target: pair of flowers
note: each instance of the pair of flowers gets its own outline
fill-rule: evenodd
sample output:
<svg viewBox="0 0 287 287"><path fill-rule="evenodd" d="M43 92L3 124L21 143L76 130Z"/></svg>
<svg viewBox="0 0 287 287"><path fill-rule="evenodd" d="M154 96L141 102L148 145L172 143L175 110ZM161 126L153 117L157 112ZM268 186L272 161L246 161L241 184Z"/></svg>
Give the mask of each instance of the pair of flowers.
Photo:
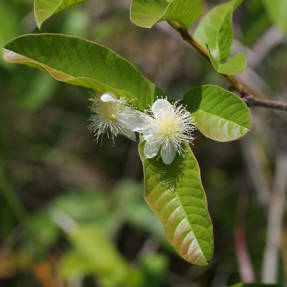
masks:
<svg viewBox="0 0 287 287"><path fill-rule="evenodd" d="M127 101L123 98L119 99L111 93L106 93L98 97L92 98L92 105L91 110L93 113L91 120L90 129L94 134L98 141L102 135L106 134L113 139L116 135L121 134L132 140L136 140L135 132L141 133L145 141L144 154L145 158L152 158L158 155L159 153L164 163L168 165L172 163L177 153L181 154L183 151L183 145L193 140L192 133L194 129L190 115L181 105L172 105L165 99L159 99L155 101L148 113L144 113L128 105Z"/></svg>

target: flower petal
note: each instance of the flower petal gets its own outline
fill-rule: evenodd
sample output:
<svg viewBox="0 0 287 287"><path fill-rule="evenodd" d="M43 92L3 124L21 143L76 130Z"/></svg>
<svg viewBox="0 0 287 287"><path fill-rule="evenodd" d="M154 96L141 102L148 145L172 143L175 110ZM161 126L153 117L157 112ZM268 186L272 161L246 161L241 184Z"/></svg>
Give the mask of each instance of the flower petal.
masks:
<svg viewBox="0 0 287 287"><path fill-rule="evenodd" d="M117 120L126 128L132 131L141 131L145 129L150 126L151 117L150 117L144 113L141 112L128 107L126 107L122 112L118 114Z"/></svg>
<svg viewBox="0 0 287 287"><path fill-rule="evenodd" d="M122 135L127 137L128 138L133 141L136 141L136 137L135 132L132 131L128 129L124 128L122 128L120 132L121 135L122 133Z"/></svg>
<svg viewBox="0 0 287 287"><path fill-rule="evenodd" d="M161 157L163 161L166 165L168 165L172 163L176 155L177 151L175 147L170 141L166 141L161 147Z"/></svg>
<svg viewBox="0 0 287 287"><path fill-rule="evenodd" d="M165 99L159 99L155 101L151 109L155 117L156 117L170 111L172 109L172 105Z"/></svg>
<svg viewBox="0 0 287 287"><path fill-rule="evenodd" d="M151 138L155 136L151 127L149 127L139 132L142 134L142 135L145 141L150 141Z"/></svg>
<svg viewBox="0 0 287 287"><path fill-rule="evenodd" d="M144 149L144 154L146 158L151 158L155 157L158 153L160 148L161 143L161 139L152 137L148 137L150 138L146 141Z"/></svg>
<svg viewBox="0 0 287 287"><path fill-rule="evenodd" d="M102 102L113 102L117 100L117 98L114 94L107 92L103 94L100 98Z"/></svg>

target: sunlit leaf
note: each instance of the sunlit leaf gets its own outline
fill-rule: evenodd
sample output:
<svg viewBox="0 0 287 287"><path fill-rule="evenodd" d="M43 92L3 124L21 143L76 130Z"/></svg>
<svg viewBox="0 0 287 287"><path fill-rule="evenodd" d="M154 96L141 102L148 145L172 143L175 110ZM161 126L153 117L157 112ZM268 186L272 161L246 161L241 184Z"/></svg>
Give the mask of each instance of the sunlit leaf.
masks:
<svg viewBox="0 0 287 287"><path fill-rule="evenodd" d="M79 252L75 251L71 251L65 253L60 263L59 270L62 276L66 279L75 278L80 277L84 275L88 275L97 273L98 269L97 268L97 264L94 263L94 260L86 256Z"/></svg>
<svg viewBox="0 0 287 287"><path fill-rule="evenodd" d="M54 14L69 7L82 2L87 1L85 0L34 0L34 13L36 22L38 27L40 28L44 21L45 21L49 18Z"/></svg>
<svg viewBox="0 0 287 287"><path fill-rule="evenodd" d="M158 1L150 0L133 0L131 6L131 21L137 25L146 28L150 28L158 22L166 20L173 20L178 22L182 25L188 28L194 23L200 14L201 10L201 0L156 0Z"/></svg>
<svg viewBox="0 0 287 287"><path fill-rule="evenodd" d="M208 12L200 22L194 34L194 38L203 46L209 51L210 57L214 68L219 72L225 74L237 74L241 72L245 69L246 65L245 55L236 56L232 58L228 61L230 53L233 37L232 18L234 9L243 1L233 0L216 6Z"/></svg>
<svg viewBox="0 0 287 287"><path fill-rule="evenodd" d="M133 104L142 109L147 107L154 102L155 98L163 94L155 85L146 78L130 63L109 49L99 44L76 37L54 34L33 34L22 36L14 39L5 46L4 53L4 58L7 62L24 64L47 71L53 77L57 80L70 84L93 89L100 93L111 92L120 97L125 97L134 100Z"/></svg>
<svg viewBox="0 0 287 287"><path fill-rule="evenodd" d="M287 19L286 15L287 9L287 1L285 0L271 0L273 1L267 0L263 0L263 2L270 17L274 24L280 28L286 33L287 33Z"/></svg>
<svg viewBox="0 0 287 287"><path fill-rule="evenodd" d="M146 159L143 154L144 143L140 143L140 156L144 166L145 184L145 200L158 217L163 225L169 241L176 250L178 254L188 262L199 265L206 265L210 262L213 252L213 228L208 211L205 193L201 182L200 171L198 164L192 152L189 147L185 147L185 156L179 156L179 154L171 165L164 165L160 159Z"/></svg>
<svg viewBox="0 0 287 287"><path fill-rule="evenodd" d="M97 274L101 282L108 282L114 286L141 286L141 274L135 269L129 265L127 261L123 258L110 241L95 225L78 225L68 236L75 248L75 251L67 254L63 259L60 270L62 274L65 278L72 278L78 275ZM106 284L99 284L102 286L106 286Z"/></svg>
<svg viewBox="0 0 287 287"><path fill-rule="evenodd" d="M243 136L250 131L252 125L250 112L245 103L234 94L220 87L213 85L204 85L191 89L184 97L184 103L190 112L196 126L205 136L217 141L223 142L235 140Z"/></svg>

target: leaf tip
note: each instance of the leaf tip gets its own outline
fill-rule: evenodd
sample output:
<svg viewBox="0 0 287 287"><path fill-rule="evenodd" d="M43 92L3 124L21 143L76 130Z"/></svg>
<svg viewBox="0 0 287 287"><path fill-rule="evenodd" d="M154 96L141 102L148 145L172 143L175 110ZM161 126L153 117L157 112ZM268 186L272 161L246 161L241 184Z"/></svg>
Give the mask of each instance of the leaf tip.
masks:
<svg viewBox="0 0 287 287"><path fill-rule="evenodd" d="M21 61L24 57L16 53L5 48L2 49L3 60L9 63L14 63L21 62Z"/></svg>

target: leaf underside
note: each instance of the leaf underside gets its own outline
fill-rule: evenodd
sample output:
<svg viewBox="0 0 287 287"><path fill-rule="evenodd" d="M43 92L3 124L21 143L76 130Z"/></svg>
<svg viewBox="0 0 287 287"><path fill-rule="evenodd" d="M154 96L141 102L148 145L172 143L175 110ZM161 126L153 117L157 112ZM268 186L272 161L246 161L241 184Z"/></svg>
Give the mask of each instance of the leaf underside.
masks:
<svg viewBox="0 0 287 287"><path fill-rule="evenodd" d="M40 29L43 22L44 22L53 15L69 7L85 1L88 1L86 0L34 0L34 14L37 25Z"/></svg>
<svg viewBox="0 0 287 287"><path fill-rule="evenodd" d="M166 232L168 240L182 258L191 263L199 265L207 265L211 259L213 254L213 227L209 216L206 199L200 176L200 170L197 162L192 152L188 146L186 148L184 157L178 155L171 165L164 165L161 160L155 159L146 159L143 154L144 143L140 143L140 156L144 166L145 182L145 200L160 220Z"/></svg>
<svg viewBox="0 0 287 287"><path fill-rule="evenodd" d="M133 0L131 5L130 16L132 22L138 26L145 28L150 28L158 22L168 20L172 20L176 21L180 23L188 29L196 21L200 14L201 10L201 0L174 0L170 1L164 0Z"/></svg>

